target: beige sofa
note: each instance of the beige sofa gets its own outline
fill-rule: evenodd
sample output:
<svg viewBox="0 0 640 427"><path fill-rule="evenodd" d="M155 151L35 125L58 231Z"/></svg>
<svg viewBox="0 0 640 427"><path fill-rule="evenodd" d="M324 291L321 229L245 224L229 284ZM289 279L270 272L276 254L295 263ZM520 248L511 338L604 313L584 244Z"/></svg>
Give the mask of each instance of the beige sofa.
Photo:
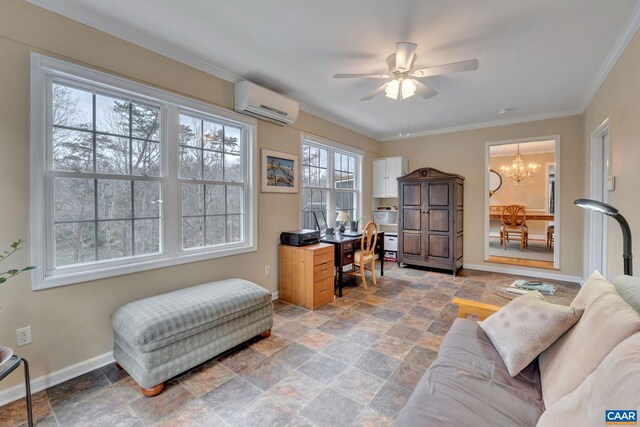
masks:
<svg viewBox="0 0 640 427"><path fill-rule="evenodd" d="M460 308L459 316L444 339L437 359L425 373L409 400L394 422L394 426L541 426L605 426L605 410L640 410L640 278L621 276L610 283L596 272L586 282L571 305L585 310L580 320L516 376L511 377L500 356L485 333L475 320L466 319L467 315L474 315L482 320L495 312L499 307L463 300L456 300Z"/></svg>

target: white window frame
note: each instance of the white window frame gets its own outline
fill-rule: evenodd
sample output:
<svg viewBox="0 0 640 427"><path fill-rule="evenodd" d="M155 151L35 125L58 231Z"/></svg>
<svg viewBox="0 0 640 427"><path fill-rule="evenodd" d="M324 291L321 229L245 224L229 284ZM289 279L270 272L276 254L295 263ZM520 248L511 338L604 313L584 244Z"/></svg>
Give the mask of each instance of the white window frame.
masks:
<svg viewBox="0 0 640 427"><path fill-rule="evenodd" d="M305 187L301 184L301 192L306 188L328 191L329 199L327 204L329 212L335 212L336 208L336 191L351 191L355 193L357 198L356 205L359 216L363 216L363 169L364 151L338 142L307 133L301 133L300 154L300 176L302 179L302 171L303 145L309 145L328 150L328 187ZM335 152L342 153L351 156L355 156L356 160L355 165L356 171L355 173L357 184L355 189L338 189L334 188L334 170ZM301 193L300 202L299 226L303 227L303 217L304 200ZM334 228L336 218L331 215L327 219L327 225Z"/></svg>
<svg viewBox="0 0 640 427"><path fill-rule="evenodd" d="M36 290L83 282L186 263L257 251L257 196L258 174L256 132L256 120L221 108L84 67L32 52L31 57L30 129L31 161L30 167L31 185L30 197L31 231L30 243L32 264L38 267L32 272L32 288ZM161 253L99 261L66 267L54 268L52 262L53 234L52 191L47 191L51 175L48 163L50 145L48 92L52 78L101 90L114 94L119 94L161 106L161 120L160 139L161 153L160 180L162 188L162 200L160 236ZM178 178L179 164L178 118L181 111L205 117L241 128L244 145L243 167L244 187L244 213L243 242L182 250L182 210L180 183L186 181ZM82 176L82 172L66 174Z"/></svg>

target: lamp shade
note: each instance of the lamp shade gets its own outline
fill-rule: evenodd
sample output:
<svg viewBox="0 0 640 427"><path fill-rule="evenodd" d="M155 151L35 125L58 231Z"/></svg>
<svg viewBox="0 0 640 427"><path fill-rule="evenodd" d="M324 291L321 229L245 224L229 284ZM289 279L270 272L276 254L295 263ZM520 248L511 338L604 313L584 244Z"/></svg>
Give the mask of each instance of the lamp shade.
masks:
<svg viewBox="0 0 640 427"><path fill-rule="evenodd" d="M336 221L340 221L342 222L349 221L349 215L347 212L341 211L339 211L337 216Z"/></svg>
<svg viewBox="0 0 640 427"><path fill-rule="evenodd" d="M574 201L574 204L583 208L603 213L609 216L614 216L619 213L618 209L610 205L603 202L598 201L589 199L578 199Z"/></svg>

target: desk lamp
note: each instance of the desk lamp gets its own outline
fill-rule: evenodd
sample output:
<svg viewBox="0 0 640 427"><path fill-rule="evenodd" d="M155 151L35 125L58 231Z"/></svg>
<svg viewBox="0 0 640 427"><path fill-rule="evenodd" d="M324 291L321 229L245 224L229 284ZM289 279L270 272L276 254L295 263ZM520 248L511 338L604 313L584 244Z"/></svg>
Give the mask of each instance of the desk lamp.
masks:
<svg viewBox="0 0 640 427"><path fill-rule="evenodd" d="M337 216L336 221L340 223L339 232L343 233L345 230L345 223L350 220L349 219L349 214L343 211L339 211Z"/></svg>

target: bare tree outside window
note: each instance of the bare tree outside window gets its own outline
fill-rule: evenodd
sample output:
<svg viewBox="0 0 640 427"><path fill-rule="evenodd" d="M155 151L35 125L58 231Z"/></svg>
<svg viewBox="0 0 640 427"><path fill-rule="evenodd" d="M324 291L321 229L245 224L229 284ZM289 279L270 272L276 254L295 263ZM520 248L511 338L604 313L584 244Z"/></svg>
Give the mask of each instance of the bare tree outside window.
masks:
<svg viewBox="0 0 640 427"><path fill-rule="evenodd" d="M52 86L52 165L55 172L53 183L55 246L55 263L56 267L160 252L161 186L159 179L151 179L160 176L160 108L132 100L123 99L54 82Z"/></svg>

